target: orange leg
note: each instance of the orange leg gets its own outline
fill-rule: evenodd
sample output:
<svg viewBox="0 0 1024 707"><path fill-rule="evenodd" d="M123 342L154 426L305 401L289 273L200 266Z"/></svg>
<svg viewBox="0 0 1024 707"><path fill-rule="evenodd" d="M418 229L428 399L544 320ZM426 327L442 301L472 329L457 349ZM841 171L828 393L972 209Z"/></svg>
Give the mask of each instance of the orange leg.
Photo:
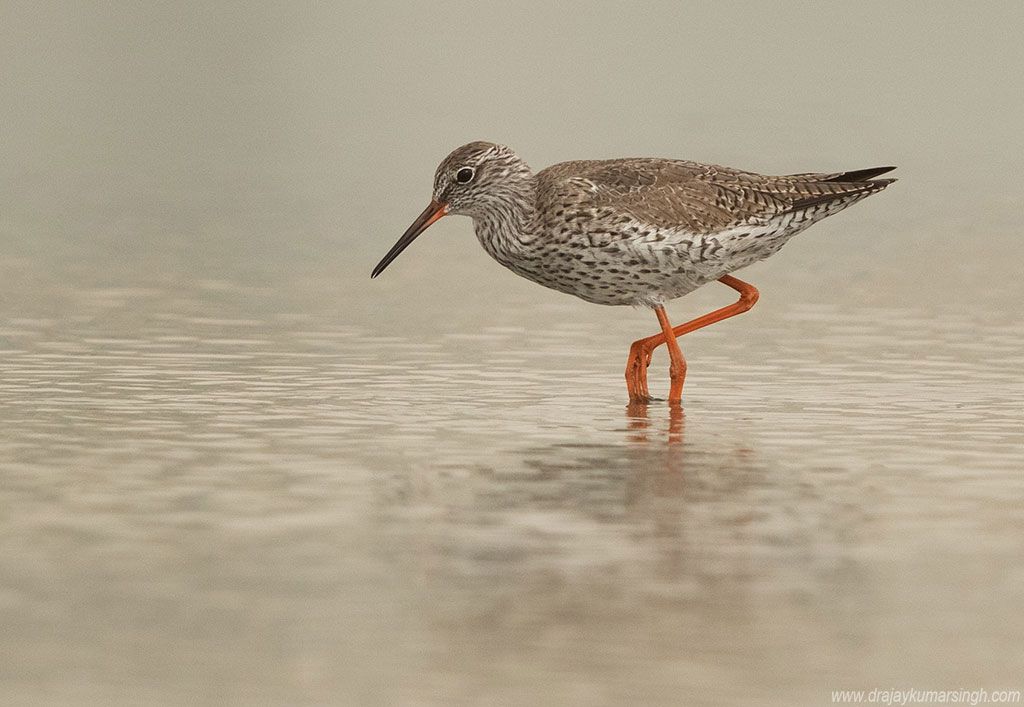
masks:
<svg viewBox="0 0 1024 707"><path fill-rule="evenodd" d="M669 403L680 401L686 367L685 363L675 338L730 317L746 312L755 304L760 294L753 285L726 274L718 280L740 293L740 299L736 302L673 328L669 324L663 308L658 306L655 311L662 326L663 332L634 342L630 349L625 375L631 402L646 402L651 400L647 385L646 372L655 348L663 343L668 343L671 362L670 375L671 381Z"/></svg>
<svg viewBox="0 0 1024 707"><path fill-rule="evenodd" d="M655 311L662 328L662 332L670 357L670 391L668 401L671 405L680 402L686 371L686 363L680 348L673 329L668 319L663 306L657 306Z"/></svg>

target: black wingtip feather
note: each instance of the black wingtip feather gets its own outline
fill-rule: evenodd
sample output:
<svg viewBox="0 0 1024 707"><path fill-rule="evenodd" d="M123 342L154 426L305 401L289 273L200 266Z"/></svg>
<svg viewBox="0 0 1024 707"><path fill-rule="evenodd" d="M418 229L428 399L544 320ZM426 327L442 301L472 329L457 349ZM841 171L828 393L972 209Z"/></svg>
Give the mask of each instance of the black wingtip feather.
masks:
<svg viewBox="0 0 1024 707"><path fill-rule="evenodd" d="M892 171L897 168L894 166L886 166L845 172L829 179L826 181L833 182L856 182L869 180L873 178Z"/></svg>

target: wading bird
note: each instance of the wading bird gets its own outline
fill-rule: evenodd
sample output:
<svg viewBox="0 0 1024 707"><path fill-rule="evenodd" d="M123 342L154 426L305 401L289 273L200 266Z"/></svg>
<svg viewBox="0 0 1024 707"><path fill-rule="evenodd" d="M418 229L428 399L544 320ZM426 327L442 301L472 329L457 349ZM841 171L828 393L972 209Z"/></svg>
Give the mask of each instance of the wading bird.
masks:
<svg viewBox="0 0 1024 707"><path fill-rule="evenodd" d="M730 274L776 253L794 234L888 186L894 179L874 179L895 168L883 167L844 172L767 176L720 166L671 159L639 158L563 162L535 173L507 146L475 141L457 149L441 162L434 176L433 199L371 273L375 278L426 228L448 213L471 216L479 243L498 262L519 275L550 288L599 304L652 307L659 321L662 332L633 342L627 359L626 380L631 403L650 401L646 372L655 348L665 342L670 356L670 403L679 403L687 367L676 337L749 310L758 299L758 289ZM673 328L663 305L715 279L740 293L739 301Z"/></svg>

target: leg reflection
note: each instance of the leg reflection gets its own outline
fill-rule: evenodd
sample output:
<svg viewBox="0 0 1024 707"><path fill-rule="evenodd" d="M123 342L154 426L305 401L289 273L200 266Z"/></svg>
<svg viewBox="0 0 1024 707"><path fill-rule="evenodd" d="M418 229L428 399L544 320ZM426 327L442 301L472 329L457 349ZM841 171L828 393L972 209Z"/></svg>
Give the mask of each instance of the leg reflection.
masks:
<svg viewBox="0 0 1024 707"><path fill-rule="evenodd" d="M631 433L628 439L633 442L644 443L650 441L652 431L649 405L645 402L633 402L626 406L627 426ZM671 445L682 444L684 435L685 414L679 402L669 404L668 411L666 441ZM659 406L658 410L664 409Z"/></svg>

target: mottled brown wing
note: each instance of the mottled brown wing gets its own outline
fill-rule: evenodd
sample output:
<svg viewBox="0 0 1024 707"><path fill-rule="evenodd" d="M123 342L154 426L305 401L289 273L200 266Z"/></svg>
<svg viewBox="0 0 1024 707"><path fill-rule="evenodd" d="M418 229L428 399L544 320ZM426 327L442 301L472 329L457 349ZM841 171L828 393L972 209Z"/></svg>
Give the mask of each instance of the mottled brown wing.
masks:
<svg viewBox="0 0 1024 707"><path fill-rule="evenodd" d="M714 233L739 224L764 223L787 212L881 188L889 181L849 182L829 181L840 175L797 175L773 177L718 166L682 161L654 159L627 159L560 163L540 172L539 178L542 209L594 211L601 218L637 222L658 229L678 229L693 233Z"/></svg>
<svg viewBox="0 0 1024 707"><path fill-rule="evenodd" d="M548 204L547 209L593 210L598 218L638 222L650 227L680 229L695 233L713 232L752 217L768 218L785 206L773 198L744 189L731 175L721 175L716 167L689 162L651 159L629 159L562 163L544 170L539 176L541 201Z"/></svg>

